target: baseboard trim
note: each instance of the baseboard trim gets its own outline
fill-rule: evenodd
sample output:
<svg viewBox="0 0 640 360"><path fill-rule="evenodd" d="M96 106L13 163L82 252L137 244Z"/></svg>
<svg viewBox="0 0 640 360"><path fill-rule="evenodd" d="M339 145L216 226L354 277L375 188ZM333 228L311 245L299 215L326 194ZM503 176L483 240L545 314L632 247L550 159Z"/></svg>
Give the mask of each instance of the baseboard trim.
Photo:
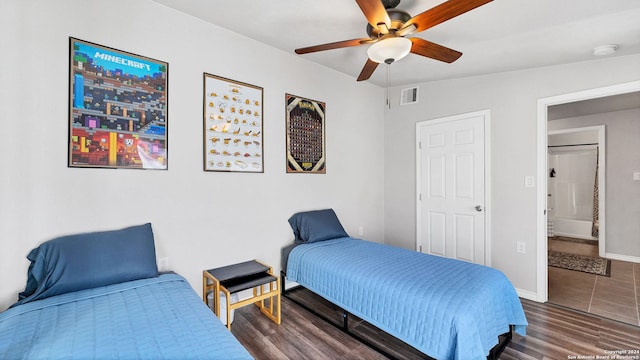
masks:
<svg viewBox="0 0 640 360"><path fill-rule="evenodd" d="M640 263L640 257L625 255L610 253L605 253L605 257L609 259L618 260L623 261L636 263Z"/></svg>
<svg viewBox="0 0 640 360"><path fill-rule="evenodd" d="M529 300L537 302L543 302L539 300L537 294L529 291L516 288L516 291L519 297Z"/></svg>
<svg viewBox="0 0 640 360"><path fill-rule="evenodd" d="M285 278L283 285L282 285L285 290L294 288L301 285L296 282L292 281Z"/></svg>

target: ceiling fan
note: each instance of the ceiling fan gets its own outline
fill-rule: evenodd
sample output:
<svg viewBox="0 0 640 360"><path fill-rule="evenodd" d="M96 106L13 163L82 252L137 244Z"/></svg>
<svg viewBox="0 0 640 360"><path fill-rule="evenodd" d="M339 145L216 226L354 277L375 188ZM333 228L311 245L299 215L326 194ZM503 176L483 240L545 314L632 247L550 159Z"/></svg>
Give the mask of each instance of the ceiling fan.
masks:
<svg viewBox="0 0 640 360"><path fill-rule="evenodd" d="M303 54L320 51L371 44L367 52L369 57L356 81L368 80L381 62L389 64L402 58L411 53L450 63L458 59L463 53L417 37L407 37L435 26L492 1L493 0L449 0L441 4L412 17L407 12L395 8L401 0L355 0L368 20L367 29L368 38L364 38L341 41L296 49L296 54Z"/></svg>

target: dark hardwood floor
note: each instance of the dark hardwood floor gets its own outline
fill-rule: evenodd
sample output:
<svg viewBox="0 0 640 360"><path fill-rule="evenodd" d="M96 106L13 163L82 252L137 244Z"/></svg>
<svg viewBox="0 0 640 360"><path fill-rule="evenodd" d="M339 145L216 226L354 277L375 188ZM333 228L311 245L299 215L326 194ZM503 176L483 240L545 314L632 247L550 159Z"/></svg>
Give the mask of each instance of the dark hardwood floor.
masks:
<svg viewBox="0 0 640 360"><path fill-rule="evenodd" d="M633 326L555 305L538 303L522 299L522 303L529 323L526 338L515 334L511 342L501 355L500 359L594 359L598 356L607 356L611 359L640 359L640 327ZM335 360L344 359L383 359L387 358L291 301L282 297L282 324L277 325L260 313L257 307L249 306L236 310L231 331L257 360L286 359L296 360L305 359ZM409 346L373 328L364 322L354 319L350 323L350 328L367 338L373 338L396 359L418 359L426 357ZM295 295L312 301L321 313L335 320L336 325L340 323L341 314L336 308L311 294L300 292ZM616 358L614 352L620 355Z"/></svg>

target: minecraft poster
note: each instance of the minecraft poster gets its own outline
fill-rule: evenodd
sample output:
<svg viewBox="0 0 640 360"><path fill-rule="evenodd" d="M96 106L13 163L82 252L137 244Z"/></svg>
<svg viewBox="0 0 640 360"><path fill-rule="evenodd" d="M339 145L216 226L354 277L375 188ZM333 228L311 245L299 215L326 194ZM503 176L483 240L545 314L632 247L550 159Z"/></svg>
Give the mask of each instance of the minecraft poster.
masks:
<svg viewBox="0 0 640 360"><path fill-rule="evenodd" d="M70 120L69 133L69 167L118 168L141 169L167 169L167 97L168 63L160 61L76 39L70 37L70 64L69 97Z"/></svg>

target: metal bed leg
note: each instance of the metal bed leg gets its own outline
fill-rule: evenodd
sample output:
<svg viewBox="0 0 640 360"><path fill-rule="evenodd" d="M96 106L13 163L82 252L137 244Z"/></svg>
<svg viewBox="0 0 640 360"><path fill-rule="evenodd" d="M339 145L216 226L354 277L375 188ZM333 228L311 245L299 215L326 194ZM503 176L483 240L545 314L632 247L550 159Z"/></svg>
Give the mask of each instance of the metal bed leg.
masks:
<svg viewBox="0 0 640 360"><path fill-rule="evenodd" d="M487 355L487 359L492 360L498 360L501 354L508 345L513 337L513 333L515 329L515 325L510 325L509 327L509 331L501 336L504 336L504 339L497 344L494 348L492 348L488 356Z"/></svg>
<svg viewBox="0 0 640 360"><path fill-rule="evenodd" d="M343 311L343 331L348 332L349 332L348 323L348 312L344 310Z"/></svg>
<svg viewBox="0 0 640 360"><path fill-rule="evenodd" d="M281 291L281 296L285 296L286 292L285 279L285 272L281 270L280 276L281 278L281 286L280 293Z"/></svg>

